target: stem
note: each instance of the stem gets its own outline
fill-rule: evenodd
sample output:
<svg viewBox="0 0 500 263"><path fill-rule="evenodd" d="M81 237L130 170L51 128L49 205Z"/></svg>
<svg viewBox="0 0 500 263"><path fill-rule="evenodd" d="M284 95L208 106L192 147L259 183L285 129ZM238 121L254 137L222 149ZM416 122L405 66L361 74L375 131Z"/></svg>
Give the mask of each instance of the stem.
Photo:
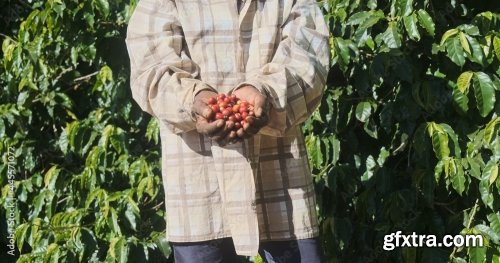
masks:
<svg viewBox="0 0 500 263"><path fill-rule="evenodd" d="M469 229L475 216L478 206L479 199L476 199L476 200L468 221L467 224L466 228ZM453 259L455 254L457 251L457 247L454 247L454 248L451 254L450 255L450 259Z"/></svg>
<svg viewBox="0 0 500 263"><path fill-rule="evenodd" d="M163 201L161 202L157 205L151 208L151 209L155 210L159 210L157 209L165 203Z"/></svg>
<svg viewBox="0 0 500 263"><path fill-rule="evenodd" d="M72 69L73 71L73 67L69 67L64 69L60 72L60 73L54 80L54 82L56 82L66 73L71 71Z"/></svg>
<svg viewBox="0 0 500 263"><path fill-rule="evenodd" d="M1 33L0 32L0 36L7 38L15 42L16 42L13 38L5 34Z"/></svg>
<svg viewBox="0 0 500 263"><path fill-rule="evenodd" d="M81 81L88 80L92 77L100 73L98 72L100 71L96 71L96 72L90 74L74 79L74 83L75 82Z"/></svg>
<svg viewBox="0 0 500 263"><path fill-rule="evenodd" d="M478 204L479 199L476 199L476 201L470 216L469 219L468 223L467 224L467 228L469 229L474 218L477 210Z"/></svg>

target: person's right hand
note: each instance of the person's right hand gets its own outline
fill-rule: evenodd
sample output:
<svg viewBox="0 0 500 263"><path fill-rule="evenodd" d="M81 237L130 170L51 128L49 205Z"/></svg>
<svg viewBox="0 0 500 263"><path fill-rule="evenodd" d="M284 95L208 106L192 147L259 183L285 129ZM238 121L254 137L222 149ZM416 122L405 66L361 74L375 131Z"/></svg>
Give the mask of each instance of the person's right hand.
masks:
<svg viewBox="0 0 500 263"><path fill-rule="evenodd" d="M211 109L208 105L208 100L213 97L217 96L217 93L211 91L203 90L195 96L192 110L196 117L196 128L199 133L207 136L216 141L219 145L223 146L232 141L236 138L236 133L231 131L233 127L229 127L224 120L220 119L209 123L208 119L212 117L213 113Z"/></svg>

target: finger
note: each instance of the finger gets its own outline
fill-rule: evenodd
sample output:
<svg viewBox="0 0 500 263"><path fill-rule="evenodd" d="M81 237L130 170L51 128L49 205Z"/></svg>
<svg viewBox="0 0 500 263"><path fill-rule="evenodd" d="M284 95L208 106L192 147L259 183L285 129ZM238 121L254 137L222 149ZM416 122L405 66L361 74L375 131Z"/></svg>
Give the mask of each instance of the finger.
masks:
<svg viewBox="0 0 500 263"><path fill-rule="evenodd" d="M195 114L203 117L207 119L209 119L213 117L213 112L209 106L204 101L200 100L195 100L195 104L193 106L193 110Z"/></svg>
<svg viewBox="0 0 500 263"><path fill-rule="evenodd" d="M260 127L257 127L248 123L247 123L243 125L243 128L246 133L252 135L257 134L260 129Z"/></svg>
<svg viewBox="0 0 500 263"><path fill-rule="evenodd" d="M238 139L237 134L235 139L234 137L233 141L232 139L231 142L233 144L235 144L241 142L242 140L243 139L239 138ZM235 135L236 133L236 132L235 130Z"/></svg>
<svg viewBox="0 0 500 263"><path fill-rule="evenodd" d="M267 113L269 109L269 103L267 98L263 96L259 96L255 99L254 112L256 117L260 117Z"/></svg>
<svg viewBox="0 0 500 263"><path fill-rule="evenodd" d="M253 135L258 133L262 127L266 126L269 120L269 119L266 114L261 117L260 118L256 118L252 116L247 117L245 126L244 124L243 127L243 128L246 133Z"/></svg>
<svg viewBox="0 0 500 263"><path fill-rule="evenodd" d="M204 103L199 100L195 100L192 109L193 107L193 112L198 115L202 115L202 110L203 112L204 105L203 105Z"/></svg>
<svg viewBox="0 0 500 263"><path fill-rule="evenodd" d="M205 134L209 135L215 133L224 127L224 121L222 120L218 120L213 122L209 122L204 118L198 115L198 119L196 123L196 128L199 133Z"/></svg>
<svg viewBox="0 0 500 263"><path fill-rule="evenodd" d="M202 115L201 116L207 119L211 119L213 117L214 113L211 109L210 107L206 106L205 106L202 111Z"/></svg>
<svg viewBox="0 0 500 263"><path fill-rule="evenodd" d="M251 137L252 135L247 133L244 129L245 128L242 128L238 129L236 133L237 133L238 138L243 139L245 139Z"/></svg>
<svg viewBox="0 0 500 263"><path fill-rule="evenodd" d="M231 130L224 140L224 143L227 144L233 144L234 142L234 140L236 136L236 131L232 130Z"/></svg>
<svg viewBox="0 0 500 263"><path fill-rule="evenodd" d="M265 126L269 123L269 118L267 114L263 114L261 117L255 118L253 124L251 125L261 128Z"/></svg>
<svg viewBox="0 0 500 263"><path fill-rule="evenodd" d="M237 137L237 135L236 131L232 130L229 134L228 138L230 142L234 141Z"/></svg>
<svg viewBox="0 0 500 263"><path fill-rule="evenodd" d="M231 132L234 127L234 122L232 121L226 121L224 127L213 134L212 134L211 138L217 142L221 146L226 144L230 141L229 136Z"/></svg>

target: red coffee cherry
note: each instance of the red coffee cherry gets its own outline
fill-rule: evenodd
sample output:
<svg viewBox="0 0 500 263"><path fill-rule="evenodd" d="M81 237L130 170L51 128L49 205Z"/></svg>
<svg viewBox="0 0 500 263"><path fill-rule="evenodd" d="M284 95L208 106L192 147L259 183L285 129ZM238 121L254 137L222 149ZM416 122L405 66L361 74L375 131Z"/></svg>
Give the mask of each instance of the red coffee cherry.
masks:
<svg viewBox="0 0 500 263"><path fill-rule="evenodd" d="M213 105L217 103L217 99L215 97L211 97L208 101L208 104Z"/></svg>
<svg viewBox="0 0 500 263"><path fill-rule="evenodd" d="M248 123L250 126L255 120L254 106L245 101L241 100L234 95L228 95L221 93L216 96L209 99L208 103L212 111L208 120L212 122L213 121L221 119L225 120L226 127L230 132L230 134L234 134L246 124Z"/></svg>

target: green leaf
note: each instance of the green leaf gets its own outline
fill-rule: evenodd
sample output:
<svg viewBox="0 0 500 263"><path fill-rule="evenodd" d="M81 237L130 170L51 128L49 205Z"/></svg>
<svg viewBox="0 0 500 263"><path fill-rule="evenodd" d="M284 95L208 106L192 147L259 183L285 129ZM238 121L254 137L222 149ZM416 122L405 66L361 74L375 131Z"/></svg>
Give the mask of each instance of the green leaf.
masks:
<svg viewBox="0 0 500 263"><path fill-rule="evenodd" d="M487 226L483 224L479 224L479 225L474 226L475 231L476 230L485 236L490 240L497 244L500 244L500 233L495 232L495 231L488 226Z"/></svg>
<svg viewBox="0 0 500 263"><path fill-rule="evenodd" d="M366 11L362 11L349 16L351 17L347 20L346 25L358 25L362 23L371 15L372 15L372 12Z"/></svg>
<svg viewBox="0 0 500 263"><path fill-rule="evenodd" d="M15 240L17 244L17 249L18 249L20 253L22 253L22 249L24 246L25 241L28 230L28 228L31 226L27 223L24 223L17 227L16 231L15 232Z"/></svg>
<svg viewBox="0 0 500 263"><path fill-rule="evenodd" d="M355 112L356 118L360 121L362 122L366 122L368 120L371 115L372 111L371 104L368 102L360 102L357 106Z"/></svg>
<svg viewBox="0 0 500 263"><path fill-rule="evenodd" d="M405 17L411 14L413 9L412 10L413 0L397 0L397 6L398 12L397 12L399 16L401 16Z"/></svg>
<svg viewBox="0 0 500 263"><path fill-rule="evenodd" d="M98 9L104 16L105 17L109 16L110 10L109 4L107 0L96 0L95 2Z"/></svg>
<svg viewBox="0 0 500 263"><path fill-rule="evenodd" d="M155 242L158 247L165 257L169 257L171 253L171 248L168 241L167 241L165 236L160 236L156 238Z"/></svg>
<svg viewBox="0 0 500 263"><path fill-rule="evenodd" d="M486 247L484 246L482 247L469 247L468 249L469 259L470 261L468 262L479 263L486 263Z"/></svg>
<svg viewBox="0 0 500 263"><path fill-rule="evenodd" d="M116 237L112 239L111 240L108 252L108 256L109 256L116 261L115 262L121 263L125 263L128 262L129 254L129 246L127 242L124 238L125 237Z"/></svg>
<svg viewBox="0 0 500 263"><path fill-rule="evenodd" d="M381 34L382 40L386 43L387 47L392 48L397 48L401 47L401 36L399 32L398 31L398 26L396 22L389 22L388 27L385 32Z"/></svg>
<svg viewBox="0 0 500 263"><path fill-rule="evenodd" d="M493 139L498 133L498 126L500 123L500 117L495 117L497 118L492 119L486 126L484 130L484 138L485 142L487 145L491 143Z"/></svg>
<svg viewBox="0 0 500 263"><path fill-rule="evenodd" d="M459 66L463 66L465 63L465 54L460 42L460 40L456 37L453 38L446 42L446 47L447 55L453 62Z"/></svg>
<svg viewBox="0 0 500 263"><path fill-rule="evenodd" d="M59 262L59 245L55 243L53 243L49 245L46 252L44 256L44 263L49 262Z"/></svg>
<svg viewBox="0 0 500 263"><path fill-rule="evenodd" d="M136 215L134 213L132 208L130 204L127 204L127 209L125 211L125 217L130 224L130 225L135 232L136 230L136 225L137 227L136 219Z"/></svg>
<svg viewBox="0 0 500 263"><path fill-rule="evenodd" d="M497 176L498 172L498 164L493 160L491 160L485 167L483 171L481 176L481 180L479 184L479 190L481 197L482 200L484 204L492 209L493 209L493 195L491 191L490 190L490 178L493 176Z"/></svg>
<svg viewBox="0 0 500 263"><path fill-rule="evenodd" d="M365 122L363 126L363 130L371 137L375 139L378 139L378 127L374 119L367 119L369 120Z"/></svg>
<svg viewBox="0 0 500 263"><path fill-rule="evenodd" d="M469 109L468 104L469 100L467 96L463 93L457 89L454 89L452 93L453 99L456 104L463 113L466 113Z"/></svg>
<svg viewBox="0 0 500 263"><path fill-rule="evenodd" d="M500 59L500 37L496 36L495 36L493 40L493 45L495 53L496 56L499 61Z"/></svg>
<svg viewBox="0 0 500 263"><path fill-rule="evenodd" d="M465 71L467 72L464 72L458 77L457 82L457 86L460 92L466 95L468 92L471 80L474 74L470 71Z"/></svg>
<svg viewBox="0 0 500 263"><path fill-rule="evenodd" d="M153 181L153 177L149 175L149 176L142 178L139 183L137 187L138 189L137 191L139 199L141 197L145 191L150 197L153 197L155 193L155 190Z"/></svg>
<svg viewBox="0 0 500 263"><path fill-rule="evenodd" d="M403 17L403 20L405 28L409 35L410 39L414 40L415 41L419 41L420 39L420 34L418 29L417 24L418 19L415 13L412 13L411 15Z"/></svg>
<svg viewBox="0 0 500 263"><path fill-rule="evenodd" d="M469 43L467 40L466 35L462 32L460 32L459 35L459 39L462 47L468 54L472 54L471 51Z"/></svg>
<svg viewBox="0 0 500 263"><path fill-rule="evenodd" d="M83 17L89 26L89 27L93 29L94 27L95 20L94 19L94 14L89 12L85 12L83 16Z"/></svg>
<svg viewBox="0 0 500 263"><path fill-rule="evenodd" d="M472 56L471 60L479 64L484 65L485 62L483 61L485 56L482 47L478 41L474 38L467 35L465 36L470 44L471 49L472 47Z"/></svg>
<svg viewBox="0 0 500 263"><path fill-rule="evenodd" d="M55 190L55 184L60 171L60 170L57 165L54 165L47 171L44 177L44 179L45 187L48 189Z"/></svg>
<svg viewBox="0 0 500 263"><path fill-rule="evenodd" d="M47 191L42 190L41 192L34 197L33 201L33 205L32 209L31 219L38 217L40 212L41 212L45 205L46 201L45 202L46 196Z"/></svg>
<svg viewBox="0 0 500 263"><path fill-rule="evenodd" d="M454 131L448 124L444 123L443 122L440 126L448 135L452 140L454 148L453 147L455 157L460 158L461 156L461 151L457 134Z"/></svg>
<svg viewBox="0 0 500 263"><path fill-rule="evenodd" d="M436 35L435 34L435 25L430 15L425 10L421 9L417 11L418 17L419 22L422 27L432 36Z"/></svg>
<svg viewBox="0 0 500 263"><path fill-rule="evenodd" d="M487 165L488 170L487 171L484 171L490 175L488 175L489 179L489 185L491 186L497 180L498 176L498 172L499 168L498 169L498 164L494 164L489 167ZM486 168L484 169L486 170Z"/></svg>
<svg viewBox="0 0 500 263"><path fill-rule="evenodd" d="M468 24L462 24L457 27L457 29L467 34L468 35L472 36L476 36L480 35L480 31L478 27L474 25Z"/></svg>
<svg viewBox="0 0 500 263"><path fill-rule="evenodd" d="M323 155L321 147L321 139L317 136L311 135L306 138L306 144L309 155L313 166L316 167L320 167L323 162Z"/></svg>
<svg viewBox="0 0 500 263"><path fill-rule="evenodd" d="M382 147L380 151L380 153L377 160L377 164L381 167L383 167L387 159L390 155L390 152L384 147Z"/></svg>
<svg viewBox="0 0 500 263"><path fill-rule="evenodd" d="M462 194L465 189L465 185L466 179L464 175L463 167L459 163L455 162L454 163L457 171L453 174L450 174L452 185L452 186L457 192L461 197L462 195Z"/></svg>
<svg viewBox="0 0 500 263"><path fill-rule="evenodd" d="M482 72L475 72L473 77L474 89L474 94L476 99L477 107L481 116L485 117L493 110L496 99L495 98L495 90L494 85L492 81L488 75Z"/></svg>
<svg viewBox="0 0 500 263"><path fill-rule="evenodd" d="M71 54L70 56L72 65L76 67L78 63L78 59L79 55L78 52L80 51L76 48L78 47L72 47L71 50L70 54Z"/></svg>
<svg viewBox="0 0 500 263"><path fill-rule="evenodd" d="M113 81L113 73L110 67L106 65L99 70L98 77L104 84L109 82L112 81Z"/></svg>
<svg viewBox="0 0 500 263"><path fill-rule="evenodd" d="M337 164L338 161L340 157L341 146L340 142L337 138L336 136L332 136L329 138L333 149L333 154L331 162L333 165Z"/></svg>
<svg viewBox="0 0 500 263"><path fill-rule="evenodd" d="M0 119L0 138L3 138L5 135L5 124L3 119ZM0 147L0 151L2 150Z"/></svg>
<svg viewBox="0 0 500 263"><path fill-rule="evenodd" d="M159 123L157 119L157 118L152 117L154 118L151 118L146 130L146 137L150 143L152 139L155 143L156 144L158 144L159 134Z"/></svg>
<svg viewBox="0 0 500 263"><path fill-rule="evenodd" d="M457 34L458 32L459 34L459 30L455 28L454 29L450 29L445 32L442 37L440 43L440 45L443 45L446 41L449 38Z"/></svg>
<svg viewBox="0 0 500 263"><path fill-rule="evenodd" d="M366 161L366 170L362 176L361 179L364 183L365 182L371 179L374 174L374 170L377 168L377 164L373 156L371 155L369 155Z"/></svg>
<svg viewBox="0 0 500 263"><path fill-rule="evenodd" d="M377 0L368 0L367 7L373 10L373 9L377 8Z"/></svg>
<svg viewBox="0 0 500 263"><path fill-rule="evenodd" d="M437 158L440 160L442 160L448 157L449 157L450 151L448 145L448 135L440 125L433 122L429 123L428 124L427 129L432 141L433 149L435 153Z"/></svg>
<svg viewBox="0 0 500 263"><path fill-rule="evenodd" d="M369 28L378 23L379 20L385 17L384 13L382 10L372 11L374 10L368 12L371 14L365 19L362 22L357 29L355 34L359 36L359 32L363 31Z"/></svg>
<svg viewBox="0 0 500 263"><path fill-rule="evenodd" d="M114 235L121 235L121 229L118 223L118 217L116 211L113 207L110 207L109 210L109 215L107 219L107 223Z"/></svg>
<svg viewBox="0 0 500 263"><path fill-rule="evenodd" d="M500 212L495 212L497 213L492 213L487 215L487 218L490 223L490 228L496 233L500 233Z"/></svg>

